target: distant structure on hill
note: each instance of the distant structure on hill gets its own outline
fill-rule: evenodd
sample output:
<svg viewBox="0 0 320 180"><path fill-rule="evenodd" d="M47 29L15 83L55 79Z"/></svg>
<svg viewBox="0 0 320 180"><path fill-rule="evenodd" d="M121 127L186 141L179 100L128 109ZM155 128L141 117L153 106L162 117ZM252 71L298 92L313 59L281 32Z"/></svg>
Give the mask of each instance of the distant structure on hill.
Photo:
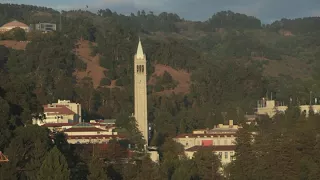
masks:
<svg viewBox="0 0 320 180"><path fill-rule="evenodd" d="M29 26L21 22L15 20L13 21L12 21L8 23L7 23L0 27L0 32L3 32L1 33L9 31L15 28L20 28L26 31L27 32L29 32L30 29Z"/></svg>
<svg viewBox="0 0 320 180"><path fill-rule="evenodd" d="M285 106L284 103L277 102L274 100L270 100L267 98L263 98L257 102L257 107L256 114L259 115L267 115L272 118L275 114L279 113L283 113L287 110L288 106ZM305 113L308 118L309 115L309 111L311 110L315 113L320 113L320 105L316 104L317 103L317 99L315 99L315 104L312 104L311 99L309 105L301 105L299 106L302 113Z"/></svg>
<svg viewBox="0 0 320 180"><path fill-rule="evenodd" d="M33 30L35 30L40 31L45 33L53 31L56 31L57 29L57 25L53 23L38 23L34 25L31 25Z"/></svg>
<svg viewBox="0 0 320 180"><path fill-rule="evenodd" d="M81 114L81 104L77 103L71 103L70 100L58 100L58 102L56 103L48 104L43 106L44 110L43 114L41 119L34 118L32 123L35 124L41 125L49 123L75 123L80 122L82 121Z"/></svg>

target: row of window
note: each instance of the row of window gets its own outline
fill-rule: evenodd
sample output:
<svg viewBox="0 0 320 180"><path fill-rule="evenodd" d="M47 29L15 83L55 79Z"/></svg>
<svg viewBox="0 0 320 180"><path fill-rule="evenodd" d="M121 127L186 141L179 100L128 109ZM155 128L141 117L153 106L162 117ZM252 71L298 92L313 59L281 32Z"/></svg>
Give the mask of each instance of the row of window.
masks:
<svg viewBox="0 0 320 180"><path fill-rule="evenodd" d="M144 71L144 65L137 65L137 73L143 73Z"/></svg>
<svg viewBox="0 0 320 180"><path fill-rule="evenodd" d="M225 145L229 145L233 143L233 141L231 140L225 140L221 142L223 143L220 144L220 140L217 140L216 143L216 145ZM203 142L198 142L198 145L204 145L206 144L202 141ZM215 144L213 140L212 139L212 143L208 143L208 145L214 145ZM185 146L188 146L190 144L187 142L186 141ZM191 145L193 145L192 143Z"/></svg>
<svg viewBox="0 0 320 180"><path fill-rule="evenodd" d="M229 152L224 152L224 159L228 160L229 158ZM230 159L233 159L234 153L235 152L230 152ZM222 152L219 152L218 155L218 156L221 160L222 156Z"/></svg>
<svg viewBox="0 0 320 180"><path fill-rule="evenodd" d="M234 135L219 135L215 137L213 135L209 136L204 135L206 136L201 137L203 136L197 136L197 138L205 138L209 137L214 138L221 138L226 137L224 138L230 137L234 137ZM185 138L189 138L189 136L185 136Z"/></svg>

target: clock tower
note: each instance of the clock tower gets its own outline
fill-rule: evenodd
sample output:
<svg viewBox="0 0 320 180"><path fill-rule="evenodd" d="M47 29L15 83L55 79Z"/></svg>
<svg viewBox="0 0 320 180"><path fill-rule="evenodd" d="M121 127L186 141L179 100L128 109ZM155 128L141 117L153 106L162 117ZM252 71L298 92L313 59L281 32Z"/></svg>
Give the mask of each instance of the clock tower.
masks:
<svg viewBox="0 0 320 180"><path fill-rule="evenodd" d="M137 51L134 57L134 116L137 122L138 126L138 128L142 134L146 142L146 146L148 146L148 128L147 113L148 115L147 108L147 78L146 69L147 71L146 64L146 57L143 51L142 45L139 37L138 48L137 46Z"/></svg>

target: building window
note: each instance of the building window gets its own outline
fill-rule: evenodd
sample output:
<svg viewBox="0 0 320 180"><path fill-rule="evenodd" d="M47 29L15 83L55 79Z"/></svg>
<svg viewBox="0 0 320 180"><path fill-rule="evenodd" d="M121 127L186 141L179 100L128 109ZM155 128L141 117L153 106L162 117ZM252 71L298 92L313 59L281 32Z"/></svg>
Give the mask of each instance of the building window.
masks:
<svg viewBox="0 0 320 180"><path fill-rule="evenodd" d="M227 140L224 140L224 145L227 145Z"/></svg>
<svg viewBox="0 0 320 180"><path fill-rule="evenodd" d="M228 152L225 152L225 159L228 159Z"/></svg>
<svg viewBox="0 0 320 180"><path fill-rule="evenodd" d="M143 73L144 71L144 65L137 65L137 73Z"/></svg>
<svg viewBox="0 0 320 180"><path fill-rule="evenodd" d="M234 156L234 152L230 152L230 156L233 161L234 157L232 156Z"/></svg>
<svg viewBox="0 0 320 180"><path fill-rule="evenodd" d="M221 160L222 156L222 152L219 152L218 158L219 157Z"/></svg>

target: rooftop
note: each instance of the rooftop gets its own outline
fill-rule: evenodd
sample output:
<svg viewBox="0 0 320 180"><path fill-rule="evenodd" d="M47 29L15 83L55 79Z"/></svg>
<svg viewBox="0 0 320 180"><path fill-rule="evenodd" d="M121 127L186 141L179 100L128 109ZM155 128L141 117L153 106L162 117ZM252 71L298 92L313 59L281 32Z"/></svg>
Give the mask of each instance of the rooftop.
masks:
<svg viewBox="0 0 320 180"><path fill-rule="evenodd" d="M52 106L44 105L43 108L44 106L44 111L45 113L49 113L51 115L56 115L54 114L61 115L71 115L75 114L74 112L65 106L61 105L57 106Z"/></svg>
<svg viewBox="0 0 320 180"><path fill-rule="evenodd" d="M15 20L13 21L12 21L3 25L2 27L23 27L28 28L29 26L21 22Z"/></svg>
<svg viewBox="0 0 320 180"><path fill-rule="evenodd" d="M106 139L115 138L125 138L124 136L120 135L67 135L67 138L70 139L97 139L108 138Z"/></svg>

